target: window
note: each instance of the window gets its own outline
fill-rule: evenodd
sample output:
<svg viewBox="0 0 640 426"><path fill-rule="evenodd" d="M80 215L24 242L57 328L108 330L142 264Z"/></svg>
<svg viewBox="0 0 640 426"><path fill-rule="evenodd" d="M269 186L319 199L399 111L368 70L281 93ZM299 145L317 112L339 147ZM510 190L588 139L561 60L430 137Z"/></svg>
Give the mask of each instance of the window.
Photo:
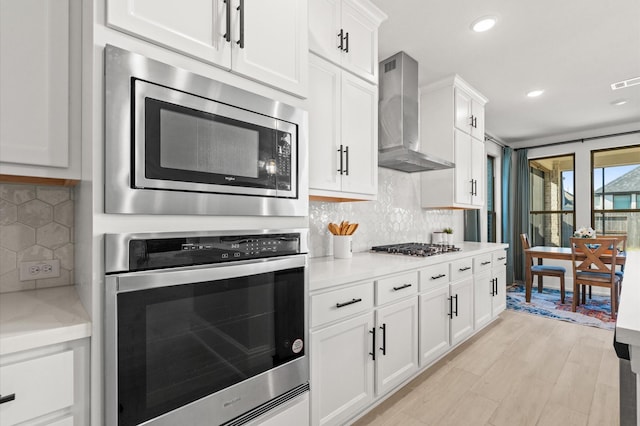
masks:
<svg viewBox="0 0 640 426"><path fill-rule="evenodd" d="M574 213L574 156L570 155L529 160L530 176L530 226L529 235L532 245L559 246L569 247L569 238L573 235L575 218Z"/></svg>
<svg viewBox="0 0 640 426"><path fill-rule="evenodd" d="M487 156L487 204L486 202L487 208L487 242L496 242L496 238L497 216L495 202L495 157Z"/></svg>
<svg viewBox="0 0 640 426"><path fill-rule="evenodd" d="M598 235L611 235L622 234L627 235L627 247L631 249L638 248L640 233L640 145L620 148L591 151L593 173L592 188L593 201L592 208L592 220Z"/></svg>

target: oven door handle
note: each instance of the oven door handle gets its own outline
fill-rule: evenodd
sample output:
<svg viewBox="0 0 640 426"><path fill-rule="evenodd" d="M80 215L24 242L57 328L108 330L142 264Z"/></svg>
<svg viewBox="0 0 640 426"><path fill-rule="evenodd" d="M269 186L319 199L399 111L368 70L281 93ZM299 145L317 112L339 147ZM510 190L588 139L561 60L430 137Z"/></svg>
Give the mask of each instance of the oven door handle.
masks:
<svg viewBox="0 0 640 426"><path fill-rule="evenodd" d="M116 275L117 281L117 287L116 292L129 292L176 285L227 279L260 274L307 266L307 255L294 255L282 257L222 263L211 265L158 270L127 273Z"/></svg>

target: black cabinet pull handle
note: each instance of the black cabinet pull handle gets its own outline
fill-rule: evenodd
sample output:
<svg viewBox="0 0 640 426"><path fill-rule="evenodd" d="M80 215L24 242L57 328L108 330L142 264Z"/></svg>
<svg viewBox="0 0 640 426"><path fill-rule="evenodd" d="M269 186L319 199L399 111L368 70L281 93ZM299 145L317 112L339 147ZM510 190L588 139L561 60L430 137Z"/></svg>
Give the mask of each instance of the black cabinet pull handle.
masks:
<svg viewBox="0 0 640 426"><path fill-rule="evenodd" d="M379 349L381 350L383 355L386 355L386 324L384 324L379 328L381 328L383 333L382 336L382 347Z"/></svg>
<svg viewBox="0 0 640 426"><path fill-rule="evenodd" d="M0 394L0 404L1 404L15 400L15 393L11 393L13 394L2 396Z"/></svg>
<svg viewBox="0 0 640 426"><path fill-rule="evenodd" d="M239 0L239 5L237 9L240 13L240 32L239 39L237 43L241 49L245 47L244 32L244 0Z"/></svg>
<svg viewBox="0 0 640 426"><path fill-rule="evenodd" d="M438 274L440 275L432 276L431 275L431 280L434 280L439 279L446 276L446 274Z"/></svg>
<svg viewBox="0 0 640 426"><path fill-rule="evenodd" d="M505 257L499 257L498 260L504 260L507 258Z"/></svg>
<svg viewBox="0 0 640 426"><path fill-rule="evenodd" d="M451 320L453 317L453 296L450 297L448 297L449 305L449 311L448 315Z"/></svg>
<svg viewBox="0 0 640 426"><path fill-rule="evenodd" d="M394 292L395 291L398 291L403 289L408 288L412 286L413 285L408 283L398 287L393 287Z"/></svg>
<svg viewBox="0 0 640 426"><path fill-rule="evenodd" d="M340 162L339 160L340 165L338 170L337 170L341 176L343 173L343 145L341 144L339 149L337 151L340 155Z"/></svg>
<svg viewBox="0 0 640 426"><path fill-rule="evenodd" d="M345 171L345 175L349 176L349 147L347 146L346 145L345 149L346 165Z"/></svg>
<svg viewBox="0 0 640 426"><path fill-rule="evenodd" d="M230 29L231 21L230 11L231 5L231 0L223 0L226 5L226 31L224 35L225 41L230 42L231 40L231 27Z"/></svg>
<svg viewBox="0 0 640 426"><path fill-rule="evenodd" d="M349 32L346 32L345 39L345 48L344 50L347 54L349 51Z"/></svg>
<svg viewBox="0 0 640 426"><path fill-rule="evenodd" d="M350 301L342 303L336 303L336 308L339 308L354 304L362 301L362 299L360 298L355 298Z"/></svg>
<svg viewBox="0 0 640 426"><path fill-rule="evenodd" d="M457 318L458 315L458 294L457 294L454 296L455 300L455 314Z"/></svg>
<svg viewBox="0 0 640 426"><path fill-rule="evenodd" d="M493 278L492 280L491 278L491 283L492 287L491 292L491 296L495 296L495 278Z"/></svg>
<svg viewBox="0 0 640 426"><path fill-rule="evenodd" d="M337 36L339 39L339 43L338 47L340 50L344 50L343 39L344 41L344 30L342 29L340 29L340 31L337 35Z"/></svg>
<svg viewBox="0 0 640 426"><path fill-rule="evenodd" d="M491 263L491 261L484 261L486 262L482 262L481 265L483 266Z"/></svg>
<svg viewBox="0 0 640 426"><path fill-rule="evenodd" d="M372 352L371 352L368 354L372 356L372 360L375 361L376 357L375 352L376 354L376 336L375 327L371 330L368 332L372 334Z"/></svg>
<svg viewBox="0 0 640 426"><path fill-rule="evenodd" d="M474 117L472 114L469 118L470 120L470 127L473 127Z"/></svg>
<svg viewBox="0 0 640 426"><path fill-rule="evenodd" d="M464 268L459 268L459 271L464 272L462 271L466 271L472 268L470 267L462 267Z"/></svg>

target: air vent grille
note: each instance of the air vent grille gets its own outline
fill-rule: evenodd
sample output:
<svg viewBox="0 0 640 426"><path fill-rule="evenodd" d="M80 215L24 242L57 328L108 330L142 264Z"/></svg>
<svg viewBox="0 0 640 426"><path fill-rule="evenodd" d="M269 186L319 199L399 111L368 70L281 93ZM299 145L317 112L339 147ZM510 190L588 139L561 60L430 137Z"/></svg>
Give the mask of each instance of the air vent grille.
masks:
<svg viewBox="0 0 640 426"><path fill-rule="evenodd" d="M384 72L386 73L395 69L396 69L396 60L394 59L384 64Z"/></svg>
<svg viewBox="0 0 640 426"><path fill-rule="evenodd" d="M637 77L618 82L611 84L611 88L612 90L616 90L640 84L640 77Z"/></svg>

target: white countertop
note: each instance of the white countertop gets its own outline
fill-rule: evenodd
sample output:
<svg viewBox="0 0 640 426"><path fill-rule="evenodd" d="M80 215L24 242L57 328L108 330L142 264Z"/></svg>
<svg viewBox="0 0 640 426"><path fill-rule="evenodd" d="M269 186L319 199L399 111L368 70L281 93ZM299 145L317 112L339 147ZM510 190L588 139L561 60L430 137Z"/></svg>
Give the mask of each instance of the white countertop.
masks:
<svg viewBox="0 0 640 426"><path fill-rule="evenodd" d="M346 259L335 259L331 256L309 259L310 292L352 282L370 279L379 276L419 269L428 266L441 263L507 248L509 244L495 243L483 243L465 242L456 245L462 249L460 251L426 257L422 257L365 252L361 253L354 253L352 258Z"/></svg>
<svg viewBox="0 0 640 426"><path fill-rule="evenodd" d="M91 336L91 322L82 304L79 299L74 286L65 286L52 288L0 294L0 356L11 353L82 338Z"/></svg>
<svg viewBox="0 0 640 426"><path fill-rule="evenodd" d="M636 251L628 251L626 260L624 276L617 320L616 323L616 339L621 342L630 344L636 346L640 346L640 252Z"/></svg>

